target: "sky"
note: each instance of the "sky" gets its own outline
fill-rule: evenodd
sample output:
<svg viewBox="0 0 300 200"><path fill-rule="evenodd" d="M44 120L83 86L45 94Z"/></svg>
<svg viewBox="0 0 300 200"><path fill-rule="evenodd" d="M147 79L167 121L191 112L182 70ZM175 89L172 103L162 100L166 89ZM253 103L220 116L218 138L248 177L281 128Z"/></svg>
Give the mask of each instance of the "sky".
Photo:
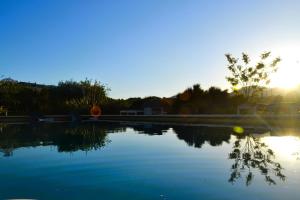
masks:
<svg viewBox="0 0 300 200"><path fill-rule="evenodd" d="M217 86L223 89L230 88L225 79L227 73L226 62L224 54L229 53L239 57L242 52L247 52L254 61L259 54L265 51L271 51L273 56L279 56L283 59L279 70L272 83L275 86L290 87L298 83L300 71L300 1L280 0L229 0L225 1L215 0L111 0L0 0L0 74L4 77L10 77L16 80L50 84L56 84L62 80L82 80L86 78L98 80L110 88L109 95L114 98L120 98L153 96L170 97L198 82L204 90L211 86Z"/></svg>

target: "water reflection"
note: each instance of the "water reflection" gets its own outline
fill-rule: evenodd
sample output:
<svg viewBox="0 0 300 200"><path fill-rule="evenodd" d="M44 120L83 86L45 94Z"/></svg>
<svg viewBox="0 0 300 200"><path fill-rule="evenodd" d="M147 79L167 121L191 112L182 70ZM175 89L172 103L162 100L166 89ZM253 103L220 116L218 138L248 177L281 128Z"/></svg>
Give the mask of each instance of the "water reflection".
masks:
<svg viewBox="0 0 300 200"><path fill-rule="evenodd" d="M124 123L123 125L134 129L134 131L136 131L138 133L150 135L162 135L167 132L167 130L171 128L171 126L167 125L156 125L150 124L132 123Z"/></svg>
<svg viewBox="0 0 300 200"><path fill-rule="evenodd" d="M245 178L245 185L250 185L254 179L254 174L262 175L267 183L271 185L276 184L278 180L285 181L286 177L283 164L278 162L275 150L284 151L289 148L295 159L299 159L300 147L300 140L294 141L295 137L285 137L286 139L279 137L270 137L263 135L267 130L248 129L242 134L237 134L232 132L232 127L211 127L197 126L159 125L135 123L107 123L103 122L99 123L63 124L41 124L37 126L25 125L0 125L0 152L5 156L12 156L15 149L22 147L31 147L52 145L57 147L57 152L74 152L79 150L84 151L98 150L111 143L107 134L117 132L121 133L126 132L127 128L131 128L135 133L151 135L162 135L171 129L178 139L184 141L188 146L201 149L205 143L211 146L219 146L225 144L232 144L232 148L228 155L228 159L233 162L231 167L228 181L234 184L237 180ZM266 132L270 135L274 134L279 136L278 132Z"/></svg>
<svg viewBox="0 0 300 200"><path fill-rule="evenodd" d="M52 145L57 146L57 150L60 152L71 152L80 150L87 151L93 150L101 148L110 142L107 138L107 133L118 132L125 132L127 128L132 128L137 134L158 135L162 135L172 127L179 140L184 140L189 145L200 149L204 143L207 142L213 146L221 145L224 142L229 142L230 138L230 129L224 128L191 127L162 125L143 124L137 123L103 123L62 124L41 124L37 126L25 125L17 125L1 126L0 135L0 149L3 153L4 156L12 156L14 149L22 147L30 147Z"/></svg>
<svg viewBox="0 0 300 200"><path fill-rule="evenodd" d="M288 160L300 160L300 139L299 137L289 136L286 136L282 137L265 137L261 139L270 147L270 148L280 150L278 153Z"/></svg>
<svg viewBox="0 0 300 200"><path fill-rule="evenodd" d="M246 134L242 135L232 133L232 127L215 127L195 126L163 125L159 125L135 123L108 123L102 122L100 123L63 124L41 124L37 126L25 125L8 125L0 124L0 146L1 150L7 152L4 154L9 155L10 149L31 146L55 145L58 147L58 151L73 151L82 150L87 151L100 148L106 145L110 141L106 138L108 133L119 132L126 132L126 128L132 128L136 133L150 135L162 135L171 128L179 140L183 140L190 146L197 148L201 148L206 143L212 146L218 146L223 144L223 142L230 143L231 136L236 135L237 139L235 143L234 149L238 148L242 141L246 141L246 146L248 147L258 148L260 143L257 137L261 138L266 131L267 130L262 130L248 129ZM277 139L277 145L281 143L282 139ZM254 132L259 133L255 136L254 134L248 135ZM273 148L275 141L273 138Z"/></svg>
<svg viewBox="0 0 300 200"><path fill-rule="evenodd" d="M257 138L251 135L244 136L239 136L233 144L233 150L229 154L229 159L234 161L231 167L231 172L230 177L228 181L233 184L238 179L242 177L242 174L245 174L245 181L247 186L250 185L254 178L253 171L258 170L265 178L265 180L269 185L276 184L274 177L276 177L280 180L284 181L286 177L283 173L283 168L280 163L275 161L275 155L274 151L267 146L264 142L262 142L260 138Z"/></svg>
<svg viewBox="0 0 300 200"><path fill-rule="evenodd" d="M223 142L229 143L229 142L231 135L231 129L229 128L212 127L196 126L174 126L173 129L174 131L177 135L178 139L183 140L190 146L196 147L197 148L201 148L203 144L207 142L208 143L212 146L217 146L222 145Z"/></svg>
<svg viewBox="0 0 300 200"><path fill-rule="evenodd" d="M57 146L57 150L60 152L72 152L80 150L85 151L95 150L101 148L110 142L107 138L107 134L110 132L121 132L125 130L118 126L114 127L113 125L105 124L97 124L87 123L79 125L59 124L42 124L38 126L24 125L7 126L3 126L0 132L0 150L4 156L12 156L14 149L22 147L33 147L40 146L53 145Z"/></svg>

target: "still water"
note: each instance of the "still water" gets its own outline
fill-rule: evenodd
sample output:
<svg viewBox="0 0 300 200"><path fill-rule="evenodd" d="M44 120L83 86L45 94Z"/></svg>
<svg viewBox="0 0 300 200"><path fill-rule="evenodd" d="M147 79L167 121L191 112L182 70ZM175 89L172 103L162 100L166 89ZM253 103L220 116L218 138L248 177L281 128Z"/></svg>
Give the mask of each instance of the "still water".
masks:
<svg viewBox="0 0 300 200"><path fill-rule="evenodd" d="M28 125L0 125L0 199L20 198L41 199L252 199L299 199L300 193L300 135L297 130L289 131L282 130L272 131L260 129L246 129L238 133L234 132L232 127L177 126L141 124L105 123L84 123L80 124L44 124L36 126Z"/></svg>

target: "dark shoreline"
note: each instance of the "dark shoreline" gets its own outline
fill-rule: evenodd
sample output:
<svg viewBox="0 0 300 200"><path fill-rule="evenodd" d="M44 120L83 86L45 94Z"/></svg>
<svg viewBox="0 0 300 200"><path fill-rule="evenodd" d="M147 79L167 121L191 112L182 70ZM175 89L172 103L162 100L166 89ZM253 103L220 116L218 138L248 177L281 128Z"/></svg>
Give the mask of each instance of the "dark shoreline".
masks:
<svg viewBox="0 0 300 200"><path fill-rule="evenodd" d="M271 126L286 127L300 127L300 115L258 115L103 115L96 119L89 115L82 115L76 117L69 115L46 115L39 118L34 118L30 116L0 116L0 123L36 123L43 122L47 123L56 122L62 122L83 121L108 121L141 122L139 123L146 122L165 123L188 124L195 125L200 124L207 124L235 126L239 125L244 126L258 126L267 127Z"/></svg>

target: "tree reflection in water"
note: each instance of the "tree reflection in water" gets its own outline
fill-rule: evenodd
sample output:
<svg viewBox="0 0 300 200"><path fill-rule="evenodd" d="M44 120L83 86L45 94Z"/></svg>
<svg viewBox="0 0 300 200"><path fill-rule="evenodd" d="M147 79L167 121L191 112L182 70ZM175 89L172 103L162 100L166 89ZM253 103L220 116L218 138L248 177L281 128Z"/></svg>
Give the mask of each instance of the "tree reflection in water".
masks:
<svg viewBox="0 0 300 200"><path fill-rule="evenodd" d="M231 183L235 183L239 178L241 178L243 173L245 173L246 183L247 186L250 185L254 178L253 171L257 170L265 177L265 181L270 185L275 185L276 183L274 176L285 182L286 177L282 172L283 168L280 163L275 161L275 155L273 150L269 148L266 144L260 141L260 138L256 138L251 135L247 135L242 137L238 136L236 140L233 144L233 150L229 154L229 159L233 160L234 162L231 167L231 172L230 177L228 181Z"/></svg>
<svg viewBox="0 0 300 200"><path fill-rule="evenodd" d="M125 132L127 128L132 128L137 133L151 135L161 135L171 128L172 128L178 139L184 141L190 146L197 148L202 148L204 143L213 146L219 146L224 143L229 143L232 135L232 128L193 126L177 126L127 123L83 123L71 125L72 124L43 124L36 126L23 125L21 126L0 126L0 151L2 151L4 156L12 156L14 150L21 147L55 145L59 152L74 152L79 150L88 151L102 148L110 142L108 138L108 133L117 132ZM253 135L239 134L233 144L233 148L229 155L229 159L234 161L231 168L231 173L228 182L234 183L245 175L247 187L253 181L254 175L258 170L264 177L267 183L271 185L276 184L274 177L284 181L286 177L282 172L283 170L281 164L275 161L275 154L269 147L258 138Z"/></svg>
<svg viewBox="0 0 300 200"><path fill-rule="evenodd" d="M95 126L94 124L90 124L90 126L80 126L76 127L68 128L65 129L63 135L62 133L60 137L53 138L53 140L58 146L58 151L66 151L66 152L79 150L86 151L96 150L101 148L110 143L110 141L107 137L107 133L105 130Z"/></svg>
<svg viewBox="0 0 300 200"><path fill-rule="evenodd" d="M87 123L83 124L72 125L68 124L40 124L36 126L28 125L18 125L1 127L3 128L0 132L0 152L2 152L4 156L12 156L15 149L22 147L31 147L52 145L57 146L57 150L60 152L74 152L79 150L86 151L94 150L99 149L107 145L110 141L107 136L109 132L120 132L124 131L124 127L116 126L112 124L100 124Z"/></svg>
<svg viewBox="0 0 300 200"><path fill-rule="evenodd" d="M173 126L173 130L177 136L179 140L183 140L190 146L192 146L198 148L202 148L202 146L206 143L207 143L212 146L219 146L223 144L223 142L229 143L231 133L231 129L227 128L214 127L196 126Z"/></svg>

